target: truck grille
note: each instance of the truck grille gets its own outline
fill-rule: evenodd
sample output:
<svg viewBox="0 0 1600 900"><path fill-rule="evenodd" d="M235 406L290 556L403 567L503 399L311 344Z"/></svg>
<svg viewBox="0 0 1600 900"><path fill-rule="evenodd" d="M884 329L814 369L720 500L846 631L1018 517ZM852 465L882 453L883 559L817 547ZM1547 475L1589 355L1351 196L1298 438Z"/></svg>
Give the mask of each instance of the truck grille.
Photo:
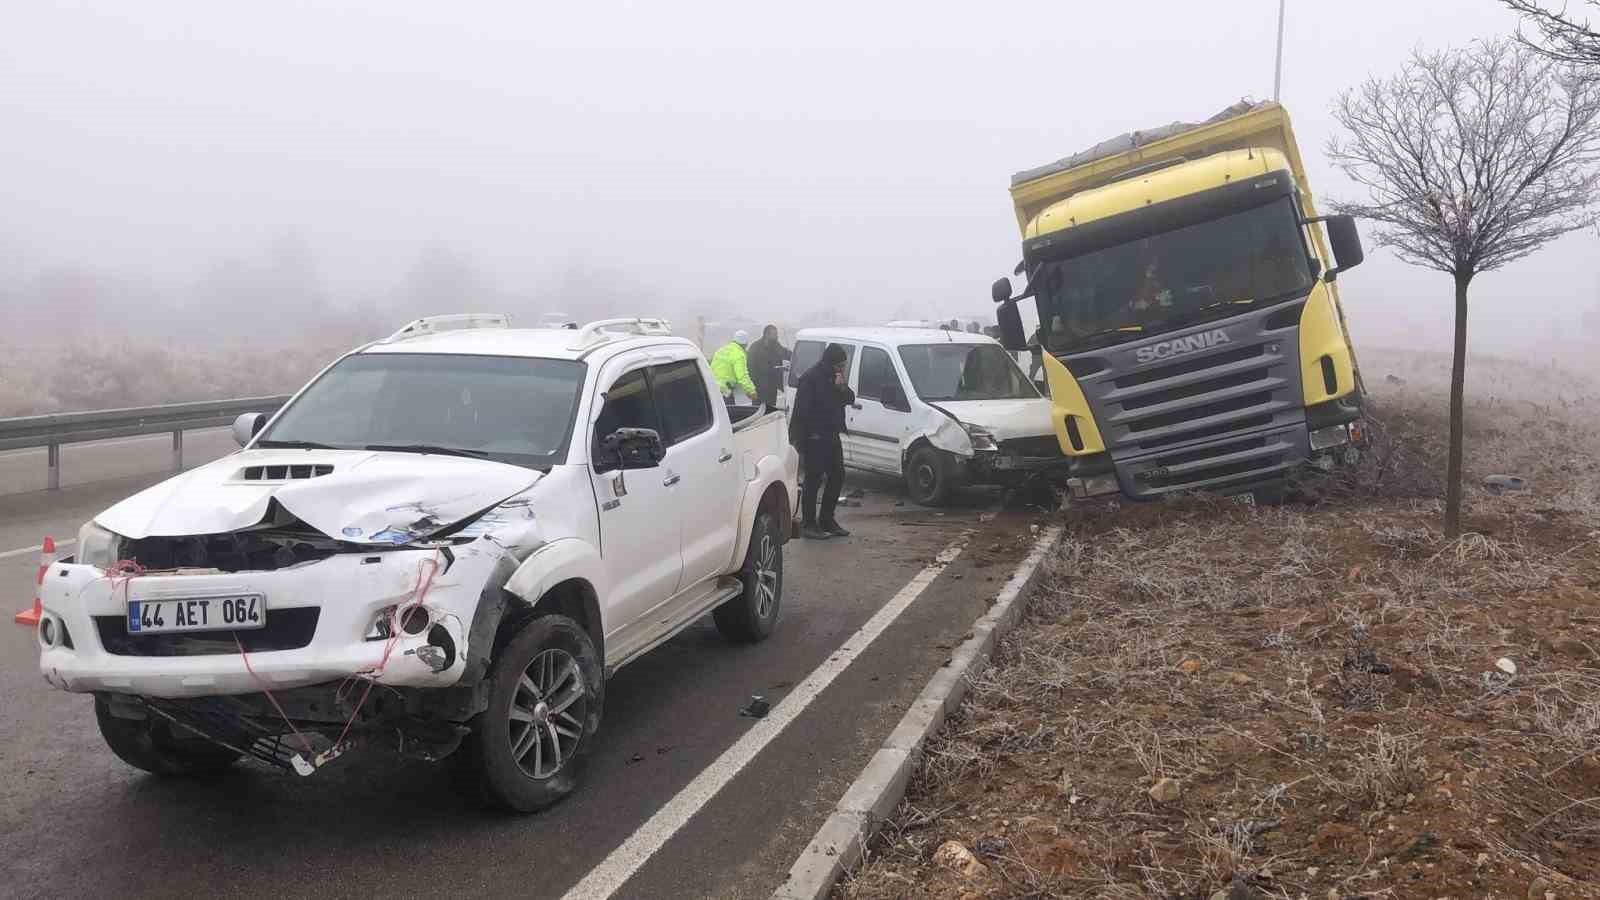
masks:
<svg viewBox="0 0 1600 900"><path fill-rule="evenodd" d="M1287 361L1262 343L1196 359L1187 359L1114 379L1111 390L1100 396L1103 406L1095 411L1111 427L1114 450L1152 449L1198 438L1202 434L1224 434L1245 427L1242 423L1296 407L1288 389L1294 381L1279 369Z"/></svg>
<svg viewBox="0 0 1600 900"><path fill-rule="evenodd" d="M160 657L219 655L238 655L240 643L247 652L299 649L311 644L320 612L316 606L267 610L265 627L251 630L129 635L124 616L93 616L102 646L110 654L124 656Z"/></svg>
<svg viewBox="0 0 1600 900"><path fill-rule="evenodd" d="M1305 429L1296 332L1283 330L1283 307L1263 310L1085 354L1105 364L1099 372L1079 379L1125 490L1136 496L1148 497L1179 490L1220 488L1268 478L1290 466L1305 455L1293 428ZM1221 331L1227 340L1159 362L1138 359L1184 336Z"/></svg>
<svg viewBox="0 0 1600 900"><path fill-rule="evenodd" d="M1285 470L1295 456L1296 446L1288 433L1198 447L1191 450L1157 454L1141 458L1127 466L1140 493L1148 495L1167 493L1180 490L1224 489L1230 486L1262 480Z"/></svg>

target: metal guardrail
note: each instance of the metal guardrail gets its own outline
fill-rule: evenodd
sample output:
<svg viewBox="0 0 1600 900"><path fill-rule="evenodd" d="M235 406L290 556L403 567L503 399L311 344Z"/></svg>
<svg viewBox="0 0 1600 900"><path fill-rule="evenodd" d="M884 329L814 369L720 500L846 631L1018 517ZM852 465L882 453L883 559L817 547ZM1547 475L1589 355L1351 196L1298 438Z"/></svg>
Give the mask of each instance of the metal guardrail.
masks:
<svg viewBox="0 0 1600 900"><path fill-rule="evenodd" d="M274 413L288 401L289 396L273 396L70 413L65 413L0 419L0 450L47 447L48 487L53 490L60 488L60 445L147 434L172 433L172 459L174 471L183 468L183 431L228 426L239 415L252 412Z"/></svg>

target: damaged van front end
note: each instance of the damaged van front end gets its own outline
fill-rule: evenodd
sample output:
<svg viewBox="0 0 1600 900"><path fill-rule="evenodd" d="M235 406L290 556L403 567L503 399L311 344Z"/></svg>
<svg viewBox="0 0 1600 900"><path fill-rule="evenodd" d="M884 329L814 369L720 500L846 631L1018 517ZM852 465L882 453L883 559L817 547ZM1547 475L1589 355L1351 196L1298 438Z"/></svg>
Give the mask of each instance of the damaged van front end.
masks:
<svg viewBox="0 0 1600 900"><path fill-rule="evenodd" d="M519 569L549 543L549 523L534 512L546 480L576 477L559 467L551 475L485 460L360 451L247 450L162 483L115 506L84 526L77 557L51 566L41 586L40 671L47 682L62 690L95 694L102 727L144 727L158 721L169 740L203 742L306 774L358 744L380 743L406 755L435 760L454 751L484 703L482 684L501 619L523 601L505 589ZM549 515L564 535L559 509Z"/></svg>

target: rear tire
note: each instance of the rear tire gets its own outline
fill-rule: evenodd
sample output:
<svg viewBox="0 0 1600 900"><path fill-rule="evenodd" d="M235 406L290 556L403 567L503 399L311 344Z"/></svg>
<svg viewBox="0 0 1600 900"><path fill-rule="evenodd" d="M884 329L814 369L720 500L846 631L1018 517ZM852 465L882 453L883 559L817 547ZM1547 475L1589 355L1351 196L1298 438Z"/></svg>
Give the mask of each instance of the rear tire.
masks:
<svg viewBox="0 0 1600 900"><path fill-rule="evenodd" d="M239 759L239 753L201 739L179 741L174 735L171 724L153 715L141 720L120 718L113 715L108 702L97 695L94 700L96 717L103 739L114 754L131 766L159 776L208 776L225 772Z"/></svg>
<svg viewBox="0 0 1600 900"><path fill-rule="evenodd" d="M548 615L531 620L502 650L491 666L488 707L473 720L471 734L463 751L486 804L518 812L534 812L553 806L575 790L600 723L603 703L603 668L597 651L584 629L566 616Z"/></svg>
<svg viewBox="0 0 1600 900"><path fill-rule="evenodd" d="M756 516L745 561L737 576L744 586L743 593L714 609L713 617L718 629L728 640L741 643L755 643L766 639L775 628L781 604L783 581L783 543L775 517L770 509L762 509Z"/></svg>
<svg viewBox="0 0 1600 900"><path fill-rule="evenodd" d="M948 503L954 487L954 468L947 454L925 444L914 449L909 457L904 475L907 491L912 500L920 505L930 507L942 507Z"/></svg>

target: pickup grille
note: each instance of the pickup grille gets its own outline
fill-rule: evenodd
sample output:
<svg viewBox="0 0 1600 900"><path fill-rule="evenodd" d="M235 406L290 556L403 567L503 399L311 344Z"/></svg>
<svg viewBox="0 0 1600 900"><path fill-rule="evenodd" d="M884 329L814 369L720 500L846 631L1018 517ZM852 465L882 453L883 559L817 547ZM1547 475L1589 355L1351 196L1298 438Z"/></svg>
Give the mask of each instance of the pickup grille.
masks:
<svg viewBox="0 0 1600 900"><path fill-rule="evenodd" d="M122 656L161 657L219 655L238 655L240 643L247 652L300 649L311 643L320 613L316 607L267 610L265 627L251 630L129 635L124 616L93 616L102 646L110 654Z"/></svg>

